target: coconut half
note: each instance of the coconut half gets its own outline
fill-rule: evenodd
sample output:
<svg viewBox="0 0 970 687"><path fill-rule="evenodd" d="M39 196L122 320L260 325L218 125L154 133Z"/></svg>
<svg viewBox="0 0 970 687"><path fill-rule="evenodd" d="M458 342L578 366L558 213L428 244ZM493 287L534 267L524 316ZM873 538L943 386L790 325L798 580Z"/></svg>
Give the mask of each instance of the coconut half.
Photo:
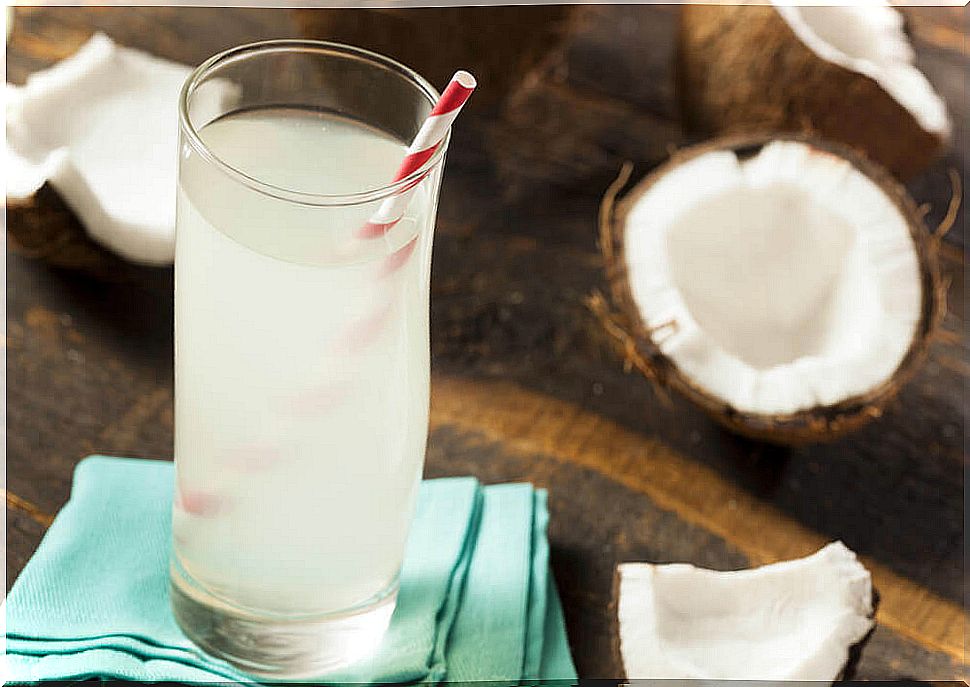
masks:
<svg viewBox="0 0 970 687"><path fill-rule="evenodd" d="M23 88L6 84L6 196L8 207L15 211L32 205L42 187L49 184L83 224L92 239L130 261L150 265L172 264L174 253L175 195L178 129L178 95L191 68L118 45L99 32L70 57L48 69L31 74ZM32 236L19 234L38 223L13 219L7 226L21 244L43 251ZM208 89L212 112L219 111L223 99L232 96L231 89ZM70 237L50 237L49 242L66 242Z"/></svg>
<svg viewBox="0 0 970 687"><path fill-rule="evenodd" d="M780 442L829 439L878 415L922 357L929 334L942 314L935 240L929 236L912 201L886 173L849 152L798 138L716 142L681 152L642 181L615 208L611 198L605 201L601 240L613 304L601 300L591 303L627 361L662 386L681 392L727 426L746 434Z"/></svg>
<svg viewBox="0 0 970 687"><path fill-rule="evenodd" d="M833 681L842 674L849 659L850 648L864 639L874 625L871 577L853 553L840 542L834 542L808 557L747 570L724 572L701 569L688 564L655 565L643 562L618 565L615 586L619 647L627 679L805 680Z"/></svg>
<svg viewBox="0 0 970 687"><path fill-rule="evenodd" d="M680 97L687 125L708 134L760 131L812 131L825 138L855 147L902 179L910 178L928 165L950 140L951 126L945 104L924 75L914 66L914 52L904 31L902 14L882 1L850 6L806 6L776 3L770 6L695 5L683 7L679 47Z"/></svg>

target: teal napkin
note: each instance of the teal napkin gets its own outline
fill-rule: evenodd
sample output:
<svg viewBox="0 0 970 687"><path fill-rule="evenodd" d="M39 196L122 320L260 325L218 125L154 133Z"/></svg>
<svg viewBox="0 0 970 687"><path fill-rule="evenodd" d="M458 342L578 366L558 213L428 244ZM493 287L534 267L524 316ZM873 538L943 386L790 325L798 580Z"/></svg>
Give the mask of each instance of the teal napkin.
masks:
<svg viewBox="0 0 970 687"><path fill-rule="evenodd" d="M204 682L253 680L226 663L200 652L179 630L169 609L168 565L173 474L170 462L92 456L82 461L75 471L71 496L6 598L7 679L16 682L56 679L105 678L156 681ZM482 486L472 478L448 478L423 482L402 573L397 607L381 649L371 659L325 678L329 683L502 680L575 680L559 601L548 565L546 493L525 484Z"/></svg>

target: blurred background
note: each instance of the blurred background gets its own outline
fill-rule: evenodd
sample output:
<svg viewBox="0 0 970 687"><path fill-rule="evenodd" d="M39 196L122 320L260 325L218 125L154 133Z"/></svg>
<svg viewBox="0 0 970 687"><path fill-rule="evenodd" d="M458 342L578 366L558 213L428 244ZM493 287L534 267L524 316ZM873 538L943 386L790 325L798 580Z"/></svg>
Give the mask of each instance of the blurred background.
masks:
<svg viewBox="0 0 970 687"><path fill-rule="evenodd" d="M552 566L561 590L574 657L582 678L619 676L609 608L614 566L622 560L682 561L727 570L809 553L828 540L839 539L864 556L882 598L878 626L855 670L857 678L956 678L966 673L964 662L964 470L965 390L970 367L964 323L965 210L961 209L940 253L944 275L949 281L949 314L924 366L879 419L837 442L785 448L732 436L687 402L661 399L642 376L625 373L583 299L605 283L597 240L597 208L605 189L628 159L640 177L680 146L705 139L681 122L676 85L676 53L680 7L657 5L534 6L530 7L321 10L201 8L17 8L7 48L7 81L19 85L32 73L74 53L98 29L123 44L190 65L233 45L268 38L304 36L349 42L397 57L441 87L457 67L472 69L482 84L453 132L441 197L432 275L432 423L426 475L474 474L488 482L526 480L550 488ZM73 214L47 186L29 207L7 214L7 589L69 493L73 464L90 452L170 459L172 439L172 270L132 266L84 241ZM903 8L919 66L947 103L955 128L949 153L906 183L931 228L942 220L953 193L949 170L964 176L967 149L968 13L965 8Z"/></svg>

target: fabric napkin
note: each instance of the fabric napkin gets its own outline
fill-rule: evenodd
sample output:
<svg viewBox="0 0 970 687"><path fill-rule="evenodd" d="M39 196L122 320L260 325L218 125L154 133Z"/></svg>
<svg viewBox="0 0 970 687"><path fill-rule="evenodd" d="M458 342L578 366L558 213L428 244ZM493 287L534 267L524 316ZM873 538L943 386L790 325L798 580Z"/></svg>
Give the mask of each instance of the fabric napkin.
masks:
<svg viewBox="0 0 970 687"><path fill-rule="evenodd" d="M169 609L168 568L173 471L170 462L91 456L76 467L71 496L5 600L8 681L97 678L183 682L254 681L226 663L202 653L180 632ZM548 565L546 494L527 484L481 486L474 478L447 478L423 482L404 564L397 607L381 649L370 659L323 679L327 683L501 680L576 680L558 598Z"/></svg>

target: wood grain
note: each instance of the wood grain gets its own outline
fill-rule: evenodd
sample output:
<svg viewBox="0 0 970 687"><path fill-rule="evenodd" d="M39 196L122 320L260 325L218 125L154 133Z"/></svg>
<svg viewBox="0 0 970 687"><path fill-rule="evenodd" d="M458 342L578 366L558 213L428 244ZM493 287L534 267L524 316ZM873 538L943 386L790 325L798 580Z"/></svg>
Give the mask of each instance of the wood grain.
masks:
<svg viewBox="0 0 970 687"><path fill-rule="evenodd" d="M50 526L54 519L54 516L43 511L33 503L6 490L2 490L4 494L7 508L15 510L25 514L37 523L45 528Z"/></svg>
<svg viewBox="0 0 970 687"><path fill-rule="evenodd" d="M510 450L548 455L596 471L648 497L661 507L673 511L678 517L720 537L744 553L754 566L809 555L826 544L827 539L794 521L657 440L636 434L577 406L516 388L510 384L436 377L433 388L432 424L448 424L477 433L491 441L501 441ZM879 622L897 633L935 651L941 651L958 660L964 660L966 614L959 605L940 598L873 561L863 559L880 594Z"/></svg>

